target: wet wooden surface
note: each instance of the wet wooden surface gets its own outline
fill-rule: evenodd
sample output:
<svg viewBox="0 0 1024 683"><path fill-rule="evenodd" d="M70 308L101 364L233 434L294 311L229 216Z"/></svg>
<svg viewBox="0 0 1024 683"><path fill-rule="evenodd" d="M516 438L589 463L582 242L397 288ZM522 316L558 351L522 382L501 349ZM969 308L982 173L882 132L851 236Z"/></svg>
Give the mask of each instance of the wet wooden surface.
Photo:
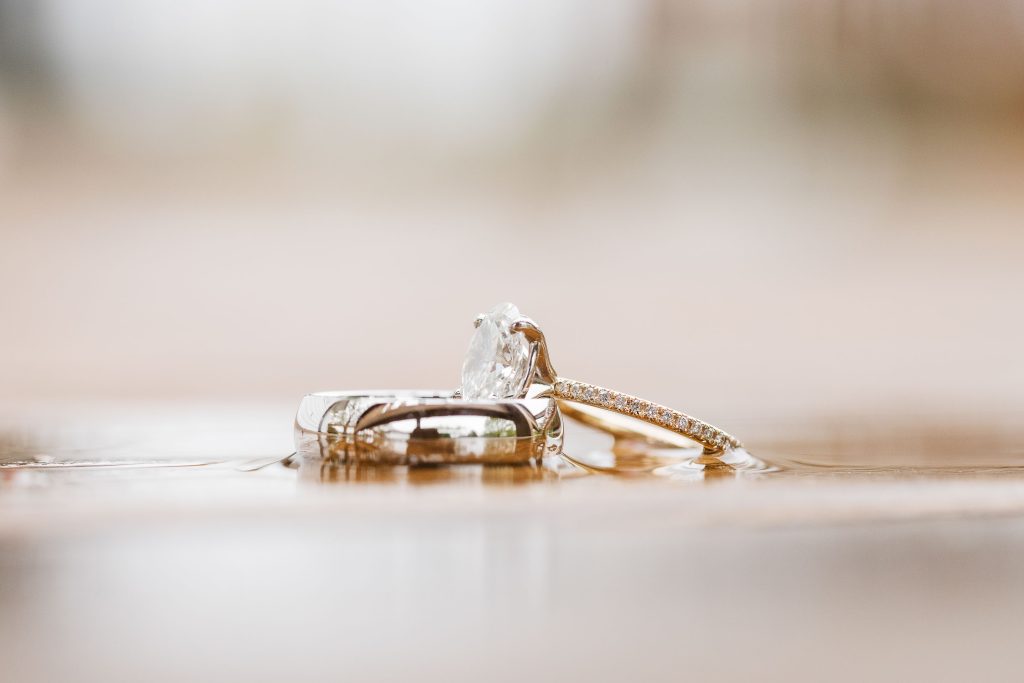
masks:
<svg viewBox="0 0 1024 683"><path fill-rule="evenodd" d="M573 468L327 468L309 460L289 468L277 462L291 450L288 406L82 407L57 424L44 412L5 412L0 471L0 653L4 681L361 680L1017 680L1024 671L1015 650L1024 625L1024 455L1010 429L920 424L897 439L887 431L804 424L801 441L749 424L744 434L754 453L781 467L778 472L650 473L665 457L613 460L607 472L584 474ZM577 457L592 457L590 436L576 435Z"/></svg>

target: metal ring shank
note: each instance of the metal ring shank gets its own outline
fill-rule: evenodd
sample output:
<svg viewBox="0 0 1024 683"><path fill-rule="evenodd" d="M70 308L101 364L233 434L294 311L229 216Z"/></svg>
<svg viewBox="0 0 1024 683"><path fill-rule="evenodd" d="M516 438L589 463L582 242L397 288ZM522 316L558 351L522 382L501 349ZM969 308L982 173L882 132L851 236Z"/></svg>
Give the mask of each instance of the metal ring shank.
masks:
<svg viewBox="0 0 1024 683"><path fill-rule="evenodd" d="M563 378L557 378L547 393L541 395L550 395L561 401L574 402L614 412L627 417L638 419L687 438L702 445L706 451L716 453L731 449L741 448L742 444L735 438L721 430L686 414L637 397L596 386ZM587 414L584 421L596 427L615 433L621 430L594 414ZM565 413L580 416L579 411L567 409Z"/></svg>
<svg viewBox="0 0 1024 683"><path fill-rule="evenodd" d="M561 446L561 421L556 402L551 398L469 401L454 397L451 392L393 391L353 391L310 394L303 399L296 416L296 445L299 452L317 451L321 457L339 461L375 462L393 464L488 463L521 463L541 458L546 452L557 452Z"/></svg>

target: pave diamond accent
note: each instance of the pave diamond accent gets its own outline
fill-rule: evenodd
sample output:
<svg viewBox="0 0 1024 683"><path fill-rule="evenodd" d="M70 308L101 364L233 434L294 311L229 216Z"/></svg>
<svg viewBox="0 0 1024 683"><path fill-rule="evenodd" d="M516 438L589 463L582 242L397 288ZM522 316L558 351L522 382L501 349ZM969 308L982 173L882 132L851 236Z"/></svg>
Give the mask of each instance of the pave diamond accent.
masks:
<svg viewBox="0 0 1024 683"><path fill-rule="evenodd" d="M584 403L608 409L652 423L688 437L711 449L717 450L740 447L739 442L724 432L684 414L645 400L625 394L614 392L594 385L558 379L553 386L552 390L556 398Z"/></svg>

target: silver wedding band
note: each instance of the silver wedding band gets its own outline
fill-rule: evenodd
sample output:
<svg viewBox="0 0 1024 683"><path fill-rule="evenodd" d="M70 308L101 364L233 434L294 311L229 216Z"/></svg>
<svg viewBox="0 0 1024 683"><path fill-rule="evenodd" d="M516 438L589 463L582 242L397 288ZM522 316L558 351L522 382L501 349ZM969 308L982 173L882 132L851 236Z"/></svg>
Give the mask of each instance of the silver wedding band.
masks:
<svg viewBox="0 0 1024 683"><path fill-rule="evenodd" d="M562 440L561 417L555 400L549 397L516 399L464 400L447 391L386 390L309 393L300 403L295 422L297 453L312 454L335 462L368 462L399 465L473 463L514 464L535 461L560 451Z"/></svg>

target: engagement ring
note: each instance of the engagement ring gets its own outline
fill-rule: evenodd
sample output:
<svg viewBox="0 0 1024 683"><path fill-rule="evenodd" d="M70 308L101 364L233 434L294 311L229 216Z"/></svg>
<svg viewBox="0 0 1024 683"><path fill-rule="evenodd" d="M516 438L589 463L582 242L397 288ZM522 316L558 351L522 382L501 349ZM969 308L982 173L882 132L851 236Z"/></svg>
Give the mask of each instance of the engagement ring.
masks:
<svg viewBox="0 0 1024 683"><path fill-rule="evenodd" d="M740 442L726 432L679 411L637 397L598 386L561 377L554 371L544 335L532 320L522 315L514 305L507 303L496 307L490 312L475 319L476 330L463 364L461 394L465 400L507 399L550 396L562 402L576 403L579 407L567 406L565 412L614 434L641 431L625 429L610 416L615 414L644 422L699 443L707 453L717 453L742 447ZM605 416L581 412L583 405L611 412Z"/></svg>

